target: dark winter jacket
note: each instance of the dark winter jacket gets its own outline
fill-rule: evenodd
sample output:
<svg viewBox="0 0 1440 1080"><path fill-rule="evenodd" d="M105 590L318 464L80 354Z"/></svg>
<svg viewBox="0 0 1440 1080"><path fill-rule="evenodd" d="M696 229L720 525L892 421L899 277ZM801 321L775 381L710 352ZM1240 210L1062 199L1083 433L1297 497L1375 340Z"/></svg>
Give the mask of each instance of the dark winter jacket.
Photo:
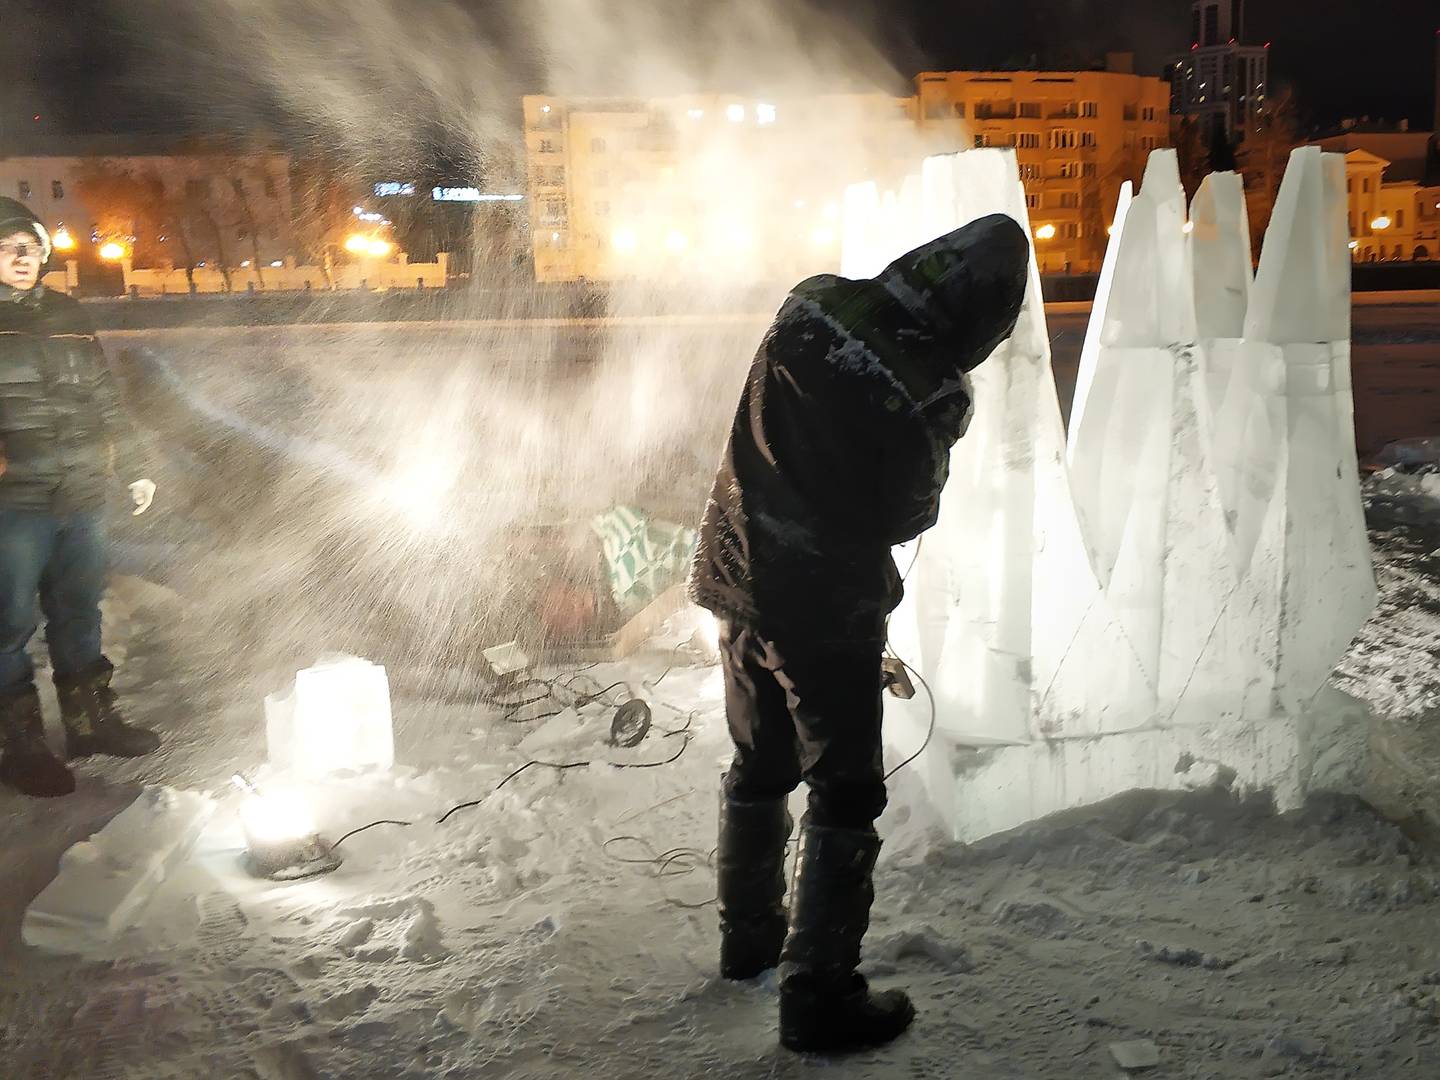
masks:
<svg viewBox="0 0 1440 1080"><path fill-rule="evenodd" d="M0 480L0 508L65 512L98 510L103 506L108 489L143 478L146 471L138 444L123 414L114 379L93 330L78 301L39 285L27 292L0 286L0 453L6 464Z"/></svg>
<svg viewBox="0 0 1440 1080"><path fill-rule="evenodd" d="M1028 265L1028 240L1015 220L994 214L903 256L873 280L852 280L826 275L808 279L793 290L778 313L753 362L704 517L689 590L697 604L772 638L825 642L883 641L885 619L902 597L901 583L890 547L914 538L935 523L952 447L968 426L971 404L968 373L1013 332L1023 297Z"/></svg>

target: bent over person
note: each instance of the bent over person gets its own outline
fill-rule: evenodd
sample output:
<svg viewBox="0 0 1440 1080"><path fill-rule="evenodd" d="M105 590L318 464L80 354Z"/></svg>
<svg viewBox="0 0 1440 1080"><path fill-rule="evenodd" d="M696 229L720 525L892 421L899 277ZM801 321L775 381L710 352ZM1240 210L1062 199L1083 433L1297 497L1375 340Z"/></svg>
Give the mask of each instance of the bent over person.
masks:
<svg viewBox="0 0 1440 1080"><path fill-rule="evenodd" d="M140 757L160 744L154 732L128 724L118 709L110 685L112 667L101 651L101 603L107 574L103 513L115 458L123 467L138 449L123 414L108 363L78 302L41 284L41 274L51 252L50 236L41 222L20 203L0 197L0 739L0 783L32 796L60 796L75 790L73 774L47 747L28 644L37 629L37 603L46 620L45 633L61 710L66 758L100 754ZM126 474L137 514L148 508L156 487L137 466Z"/></svg>
<svg viewBox="0 0 1440 1080"><path fill-rule="evenodd" d="M935 523L952 447L969 425L971 397L967 374L1013 332L1026 286L1029 240L1010 217L994 214L900 257L871 281L815 276L794 288L777 315L752 364L705 515L690 584L692 598L720 619L727 716L736 752L724 782L717 861L722 976L746 980L780 964L780 1038L792 1050L836 1052L887 1043L909 1027L915 1010L901 991L872 993L856 968L873 898L872 874L881 844L873 825L886 803L881 740L882 657L888 616L903 594L891 547L914 538ZM787 917L784 858L790 827L785 798L803 779L809 788Z"/></svg>

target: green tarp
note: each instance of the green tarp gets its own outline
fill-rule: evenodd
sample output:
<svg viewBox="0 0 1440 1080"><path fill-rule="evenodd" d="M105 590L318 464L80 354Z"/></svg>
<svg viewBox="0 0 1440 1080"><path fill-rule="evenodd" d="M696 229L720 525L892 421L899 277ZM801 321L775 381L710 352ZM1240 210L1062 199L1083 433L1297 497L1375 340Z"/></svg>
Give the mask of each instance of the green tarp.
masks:
<svg viewBox="0 0 1440 1080"><path fill-rule="evenodd" d="M675 524L648 519L637 508L618 506L592 519L591 528L600 541L613 597L622 614L629 618L662 592L685 579L696 545L696 530Z"/></svg>

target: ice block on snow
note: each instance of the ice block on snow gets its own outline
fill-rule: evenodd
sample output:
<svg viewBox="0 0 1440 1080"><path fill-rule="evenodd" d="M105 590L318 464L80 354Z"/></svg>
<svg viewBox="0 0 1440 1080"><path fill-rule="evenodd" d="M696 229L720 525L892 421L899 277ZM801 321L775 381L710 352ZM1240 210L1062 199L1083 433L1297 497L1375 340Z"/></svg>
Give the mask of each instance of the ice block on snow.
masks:
<svg viewBox="0 0 1440 1080"><path fill-rule="evenodd" d="M355 656L332 659L299 672L289 695L269 695L265 700L268 757L272 765L303 776L318 778L334 772L390 768L394 761L393 732L388 680L385 668Z"/></svg>
<svg viewBox="0 0 1440 1080"><path fill-rule="evenodd" d="M214 801L201 793L151 786L95 835L72 846L61 856L58 875L33 901L23 919L22 934L25 944L62 952L84 952L90 946L105 944L133 924L156 889L184 859L214 809Z"/></svg>

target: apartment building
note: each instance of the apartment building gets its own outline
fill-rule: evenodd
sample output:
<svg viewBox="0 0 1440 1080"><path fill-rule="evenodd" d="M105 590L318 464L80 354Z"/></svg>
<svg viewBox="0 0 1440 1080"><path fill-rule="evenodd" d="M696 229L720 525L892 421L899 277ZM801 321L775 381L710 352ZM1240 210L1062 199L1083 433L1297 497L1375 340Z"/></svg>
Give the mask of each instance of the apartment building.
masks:
<svg viewBox="0 0 1440 1080"><path fill-rule="evenodd" d="M1027 193L1041 269L1050 273L1098 271L1119 184L1139 178L1149 150L1169 144L1168 89L1162 80L1134 75L1125 56L1116 56L1106 72L931 72L917 77L915 96L827 95L777 101L722 95L643 99L571 99L535 95L523 99L534 263L537 281L621 280L743 276L756 280L790 280L838 268L841 199L847 184L870 178L890 187L927 155L983 146L1014 147Z"/></svg>

